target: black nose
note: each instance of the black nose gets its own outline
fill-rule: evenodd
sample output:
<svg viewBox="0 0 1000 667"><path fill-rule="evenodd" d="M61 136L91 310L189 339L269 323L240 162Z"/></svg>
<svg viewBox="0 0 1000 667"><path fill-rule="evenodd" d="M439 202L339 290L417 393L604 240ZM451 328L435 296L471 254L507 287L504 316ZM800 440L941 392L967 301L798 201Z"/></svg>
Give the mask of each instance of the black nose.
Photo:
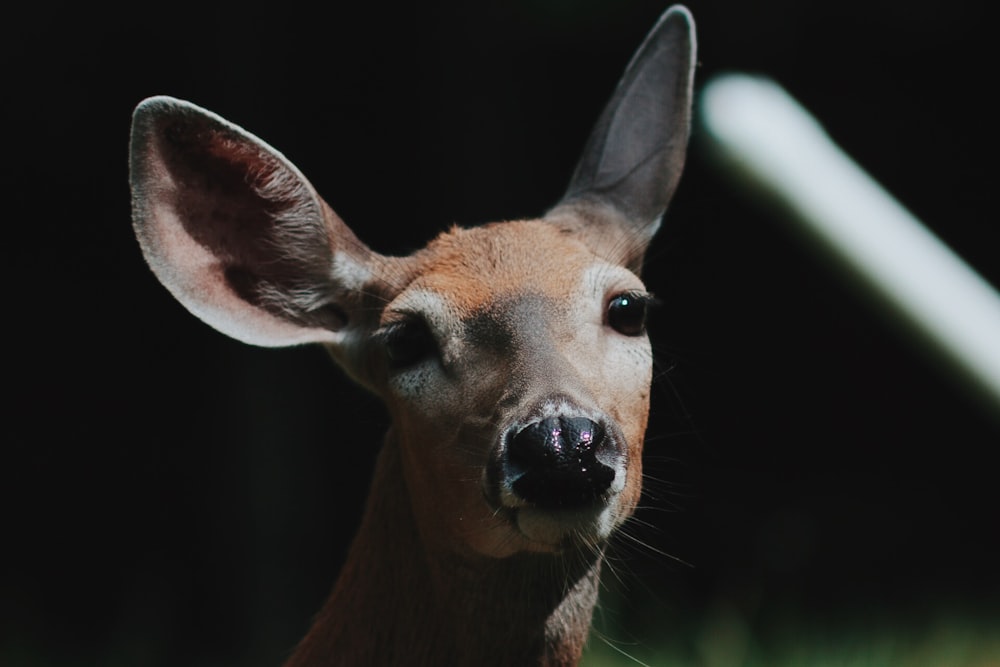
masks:
<svg viewBox="0 0 1000 667"><path fill-rule="evenodd" d="M614 470L600 461L597 456L609 447L609 440L602 426L587 418L559 417L544 419L529 425L516 432L509 440L506 455L507 472L512 482L513 491L524 500L543 508L570 508L583 506L592 502L609 488L615 476Z"/></svg>

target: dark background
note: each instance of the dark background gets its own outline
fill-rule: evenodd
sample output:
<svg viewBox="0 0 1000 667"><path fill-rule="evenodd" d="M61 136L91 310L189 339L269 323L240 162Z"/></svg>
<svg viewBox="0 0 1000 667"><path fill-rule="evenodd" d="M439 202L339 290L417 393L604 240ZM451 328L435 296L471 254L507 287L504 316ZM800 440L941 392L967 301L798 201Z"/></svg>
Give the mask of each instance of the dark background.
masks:
<svg viewBox="0 0 1000 667"><path fill-rule="evenodd" d="M3 41L6 400L0 478L0 661L4 665L277 665L308 625L334 578L357 521L385 418L377 402L349 383L318 349L265 350L243 346L207 328L171 299L144 265L128 221L127 146L131 110L144 96L165 93L195 101L259 135L295 162L362 239L381 252L407 252L447 225L536 215L559 198L591 125L632 53L667 3L636 0L453 2L430 3L164 3L105 8L86 3L21 5L5 22ZM917 633L943 614L995 619L1000 601L996 456L1000 427L785 225L782 219L745 198L703 158L697 131L685 176L648 260L645 281L663 302L651 326L660 364L647 451L648 497L627 538L617 542L604 622L611 637L655 644L665 636L690 638L723 608L761 643L789 628L878 627ZM851 155L994 284L1000 284L1000 234L996 219L995 35L982 1L930 2L806 3L781 0L692 2L700 40L698 84L726 69L767 73L812 110Z"/></svg>

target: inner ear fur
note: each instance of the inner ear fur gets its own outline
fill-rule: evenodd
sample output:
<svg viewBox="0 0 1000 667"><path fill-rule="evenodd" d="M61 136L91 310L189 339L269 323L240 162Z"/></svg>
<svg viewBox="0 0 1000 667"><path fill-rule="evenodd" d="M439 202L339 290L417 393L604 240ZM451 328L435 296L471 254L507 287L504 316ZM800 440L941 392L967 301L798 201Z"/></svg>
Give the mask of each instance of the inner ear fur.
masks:
<svg viewBox="0 0 1000 667"><path fill-rule="evenodd" d="M133 224L148 263L163 283L192 312L222 332L251 344L283 345L307 342L337 342L337 333L349 324L362 286L378 259L322 200L302 174L285 157L258 138L210 112L178 99L161 97L145 100L134 112L130 166L133 197Z"/></svg>

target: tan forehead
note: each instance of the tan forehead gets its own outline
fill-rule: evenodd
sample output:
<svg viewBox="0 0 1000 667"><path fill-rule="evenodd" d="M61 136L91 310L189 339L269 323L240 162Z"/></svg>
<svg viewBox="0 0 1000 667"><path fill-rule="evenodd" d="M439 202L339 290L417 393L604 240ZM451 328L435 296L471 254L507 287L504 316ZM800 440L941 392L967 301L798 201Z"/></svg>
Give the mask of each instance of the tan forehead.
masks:
<svg viewBox="0 0 1000 667"><path fill-rule="evenodd" d="M564 297L577 288L586 270L599 260L580 240L550 224L539 221L514 221L466 229L453 229L434 240L420 255L421 272L410 287L448 295L450 304L461 311L470 312L478 310L499 297L530 293L556 298Z"/></svg>

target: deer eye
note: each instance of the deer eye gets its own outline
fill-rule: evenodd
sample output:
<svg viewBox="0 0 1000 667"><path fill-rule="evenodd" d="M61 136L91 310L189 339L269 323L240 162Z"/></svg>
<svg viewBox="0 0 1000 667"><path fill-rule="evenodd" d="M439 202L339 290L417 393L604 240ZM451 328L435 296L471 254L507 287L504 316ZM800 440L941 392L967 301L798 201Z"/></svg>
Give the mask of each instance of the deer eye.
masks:
<svg viewBox="0 0 1000 667"><path fill-rule="evenodd" d="M421 318L413 316L391 324L379 331L376 335L383 345L390 370L399 371L409 368L437 354L437 344L426 322Z"/></svg>
<svg viewBox="0 0 1000 667"><path fill-rule="evenodd" d="M614 296L609 303L607 313L607 324L620 333L627 336L639 336L645 334L648 309L652 299L650 295L642 293L630 292Z"/></svg>

